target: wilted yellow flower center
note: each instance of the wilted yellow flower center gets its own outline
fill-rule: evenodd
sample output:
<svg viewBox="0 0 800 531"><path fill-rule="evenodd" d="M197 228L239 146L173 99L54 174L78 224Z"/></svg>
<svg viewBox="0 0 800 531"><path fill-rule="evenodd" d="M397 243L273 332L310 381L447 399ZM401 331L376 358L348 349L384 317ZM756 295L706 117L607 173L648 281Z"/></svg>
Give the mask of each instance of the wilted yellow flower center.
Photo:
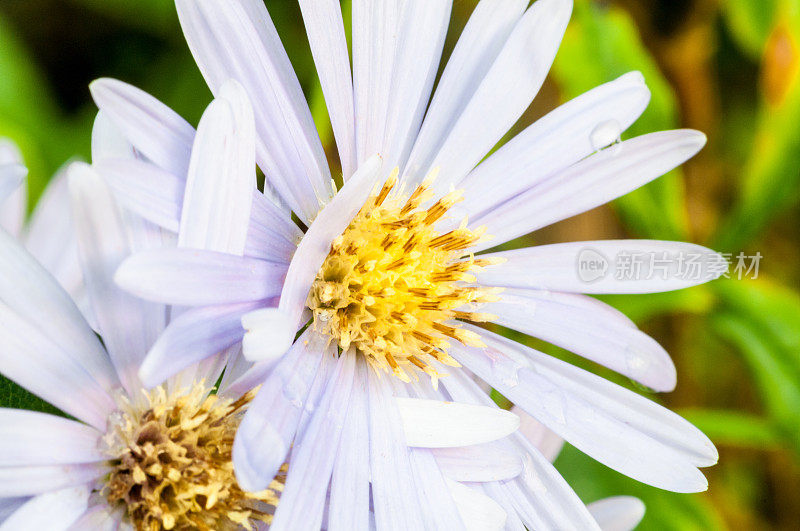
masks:
<svg viewBox="0 0 800 531"><path fill-rule="evenodd" d="M278 496L283 487L284 473L273 481L268 490L256 493L241 491L235 479L231 457L235 431L241 419L242 410L253 397L251 393L234 402L217 399L201 382L190 391L168 395L162 386L146 394L146 407L136 407L123 398L120 411L112 418L105 442L112 468L102 492L111 505L122 507L128 521L138 530L224 530L240 528L253 529L257 521L269 522L272 516L265 511L278 504Z"/></svg>
<svg viewBox="0 0 800 531"><path fill-rule="evenodd" d="M495 316L474 312L479 305L496 299L497 290L470 286L475 280L473 272L494 262L465 255L464 251L483 237L486 228L469 229L465 220L460 227L444 234L437 232L434 226L461 197L460 192L451 192L425 209L420 206L431 199L430 185L435 175L431 176L406 198L392 192L398 182L396 169L380 190L372 195L341 236L336 239L313 284L306 303L314 314L314 327L334 338L345 351L352 346L366 358L374 368L392 373L404 381L410 381L408 369L415 367L429 374L434 380L440 376L430 363L434 359L451 366L459 365L447 352L451 340L474 346L483 346L477 335L458 326L457 319L484 323Z"/></svg>

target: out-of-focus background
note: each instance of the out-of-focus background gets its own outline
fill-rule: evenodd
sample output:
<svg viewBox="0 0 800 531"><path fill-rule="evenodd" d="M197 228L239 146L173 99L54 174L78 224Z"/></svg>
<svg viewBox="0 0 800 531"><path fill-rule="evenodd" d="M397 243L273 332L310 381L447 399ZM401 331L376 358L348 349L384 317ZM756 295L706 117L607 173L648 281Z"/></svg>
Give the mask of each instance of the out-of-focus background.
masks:
<svg viewBox="0 0 800 531"><path fill-rule="evenodd" d="M686 416L714 440L720 451L720 464L707 470L711 489L702 495L675 495L637 484L567 447L555 464L586 501L617 494L639 495L649 507L642 529L797 529L800 524L800 194L800 0L576 0L573 18L548 82L520 123L520 128L562 102L632 69L643 71L653 95L649 109L624 137L667 128L690 127L704 131L710 139L707 148L681 169L612 204L527 237L533 243L628 237L686 240L706 245L732 255L731 277L695 289L658 295L605 297L665 346L677 363L680 381L675 392L658 396L568 354L529 339L531 345L588 368L647 395ZM98 76L116 77L150 91L195 124L211 97L184 43L171 0L0 0L0 133L19 142L30 170L32 205L51 175L70 157L89 157L91 125L95 112L86 85ZM296 1L266 0L308 97L321 135L335 167L335 148ZM42 409L48 407L3 379L0 383L0 405ZM455 0L446 57L477 0ZM758 272L735 271L740 252L750 268L754 255L761 254Z"/></svg>

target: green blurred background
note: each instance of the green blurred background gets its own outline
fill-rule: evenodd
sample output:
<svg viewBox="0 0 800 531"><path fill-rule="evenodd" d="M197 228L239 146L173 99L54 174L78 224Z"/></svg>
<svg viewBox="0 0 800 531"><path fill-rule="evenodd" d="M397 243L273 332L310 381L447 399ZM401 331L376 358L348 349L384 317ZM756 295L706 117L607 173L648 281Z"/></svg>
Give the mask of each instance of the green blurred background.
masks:
<svg viewBox="0 0 800 531"><path fill-rule="evenodd" d="M704 430L720 448L720 464L707 470L711 489L700 495L676 495L639 485L567 447L555 464L586 501L619 493L642 497L649 508L642 529L798 529L800 521L800 200L800 0L576 0L575 13L549 79L517 129L566 100L630 70L642 70L654 95L649 109L625 136L676 127L699 128L709 136L708 148L681 169L614 203L526 237L528 243L628 237L675 239L701 243L726 253L763 254L758 279L725 279L692 290L651 296L605 297L664 345L674 357L680 376L676 392L657 396L572 355L523 337L523 341L624 384L680 412ZM94 108L86 86L94 77L111 76L138 85L169 104L194 124L211 98L184 43L171 0L0 0L0 134L20 143L30 169L32 204L56 168L73 156L88 158ZM333 166L335 149L299 12L294 0L266 0L308 97ZM0 381L0 405L41 409L49 407L5 381ZM456 0L446 56L477 0Z"/></svg>

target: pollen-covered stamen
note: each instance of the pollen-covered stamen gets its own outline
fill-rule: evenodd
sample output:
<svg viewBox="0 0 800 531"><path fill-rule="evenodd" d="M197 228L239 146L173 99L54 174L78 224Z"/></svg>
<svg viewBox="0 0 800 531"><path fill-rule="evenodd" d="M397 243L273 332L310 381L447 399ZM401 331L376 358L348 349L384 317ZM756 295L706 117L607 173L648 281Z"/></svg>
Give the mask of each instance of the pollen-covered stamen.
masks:
<svg viewBox="0 0 800 531"><path fill-rule="evenodd" d="M242 410L253 398L254 391L236 401L222 400L215 395L209 395L207 387L200 382L189 392L168 394L162 386L144 394L143 406L135 405L126 398L120 398L120 410L109 421L109 431L104 440L111 468L101 492L111 505L121 507L127 519L136 530L211 530L254 529L257 522L271 522L270 506L276 506L285 480L285 468L264 492L248 493L239 488L234 475L232 460L232 449L235 432L241 420Z"/></svg>
<svg viewBox="0 0 800 531"><path fill-rule="evenodd" d="M459 366L446 352L452 341L474 346L483 345L476 334L459 327L457 320L485 322L495 319L491 314L472 312L482 303L497 300L498 289L469 286L476 281L475 272L498 261L471 256L465 251L484 237L485 228L470 229L465 219L458 228L442 235L433 228L462 197L459 191L450 192L423 209L423 205L432 200L431 184L436 175L435 171L406 198L397 192L398 174L396 169L383 186L370 197L342 235L336 238L308 296L307 303L314 315L314 326L337 341L344 351L354 346L375 368L390 372L407 382L420 369L435 380L440 376L430 363L433 359L450 366Z"/></svg>

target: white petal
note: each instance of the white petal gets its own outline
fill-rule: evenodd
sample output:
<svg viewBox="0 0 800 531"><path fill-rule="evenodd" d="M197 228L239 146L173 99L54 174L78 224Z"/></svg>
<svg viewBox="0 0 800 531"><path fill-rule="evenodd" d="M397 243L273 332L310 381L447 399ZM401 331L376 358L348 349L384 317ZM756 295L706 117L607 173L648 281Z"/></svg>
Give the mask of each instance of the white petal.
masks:
<svg viewBox="0 0 800 531"><path fill-rule="evenodd" d="M324 152L299 83L263 2L256 0L233 0L226 2L211 0L177 0L176 5L185 36L201 71L213 92L217 95L227 79L236 79L245 87L253 103L257 127L257 159L269 182L305 223L316 215L321 204L333 195L331 179Z"/></svg>
<svg viewBox="0 0 800 531"><path fill-rule="evenodd" d="M410 450L406 444L398 403L391 393L391 384L385 377L381 378L374 370L368 370L369 386L369 433L372 494L372 500L378 529L391 531L395 530L424 529L422 512L418 499L409 456Z"/></svg>
<svg viewBox="0 0 800 531"><path fill-rule="evenodd" d="M87 464L36 466L0 467L0 497L13 497L37 495L71 487L76 487L91 483L106 473L108 469L104 464ZM77 513L76 517L86 510L85 506ZM3 524L9 526L10 519ZM12 529L19 529L16 527L8 527ZM35 529L41 529L38 525Z"/></svg>
<svg viewBox="0 0 800 531"><path fill-rule="evenodd" d="M138 159L140 155L107 113L100 111L96 115L92 130L91 145L92 163L96 164L105 160L112 159L121 159L125 160Z"/></svg>
<svg viewBox="0 0 800 531"><path fill-rule="evenodd" d="M465 201L457 206L450 215L455 219L462 219L461 213L475 216L539 183L555 172L563 169L605 146L596 144L592 134L605 124L612 124L615 131L614 141L641 115L650 99L650 93L640 72L632 72L592 90L559 107L524 130L478 166L457 187L464 190Z"/></svg>
<svg viewBox="0 0 800 531"><path fill-rule="evenodd" d="M603 150L560 172L538 185L471 220L475 226L486 225L493 238L474 247L475 251L498 245L517 237L599 206L630 192L675 168L696 154L706 142L704 134L691 130L677 130L653 133L635 138Z"/></svg>
<svg viewBox="0 0 800 531"><path fill-rule="evenodd" d="M102 461L108 458L99 449L100 432L84 424L52 415L30 411L0 408L0 466L27 466L84 463Z"/></svg>
<svg viewBox="0 0 800 531"><path fill-rule="evenodd" d="M246 359L253 362L268 361L282 356L290 348L295 337L295 327L286 314L277 308L264 308L250 312L243 316L241 321L243 328L247 330L243 340L243 353Z"/></svg>
<svg viewBox="0 0 800 531"><path fill-rule="evenodd" d="M500 52L444 141L429 166L409 167L413 178L420 180L434 168L441 167L442 173L435 185L440 192L445 192L469 173L500 140L528 107L541 86L549 70L570 17L572 6L572 0L539 0L530 7L517 24Z"/></svg>
<svg viewBox="0 0 800 531"><path fill-rule="evenodd" d="M105 429L107 416L115 409L115 404L108 391L88 373L80 360L44 335L28 321L9 309L5 304L0 303L0 373L64 411L100 429ZM115 377L113 370L109 365L110 378Z"/></svg>
<svg viewBox="0 0 800 531"><path fill-rule="evenodd" d="M507 443L500 441L463 447L443 448L437 448L432 450L438 464L445 476L452 480L462 482L481 482L507 480L516 477L522 470L522 456Z"/></svg>
<svg viewBox="0 0 800 531"><path fill-rule="evenodd" d="M137 372L145 354L164 328L166 308L145 302L125 292L114 283L114 273L121 262L130 255L131 249L121 215L105 182L87 165L75 163L70 170L70 185L77 238L86 287L101 335L121 382L131 396L135 396L141 387Z"/></svg>
<svg viewBox="0 0 800 531"><path fill-rule="evenodd" d="M683 289L715 279L727 270L727 262L721 255L707 248L688 243L651 240L609 240L605 241L574 242L539 246L491 254L486 257L505 259L504 263L486 268L479 276L479 282L485 285L515 288L528 288L592 294L631 294L652 293Z"/></svg>
<svg viewBox="0 0 800 531"><path fill-rule="evenodd" d="M290 262L292 257L303 234L293 222L288 214L262 193L255 191L253 195L252 211L245 250L245 255L277 262Z"/></svg>
<svg viewBox="0 0 800 531"><path fill-rule="evenodd" d="M467 530L483 531L504 529L506 520L506 514L502 507L489 497L459 483L451 480L446 480L454 500Z"/></svg>
<svg viewBox="0 0 800 531"><path fill-rule="evenodd" d="M588 508L592 515L597 521L603 531L633 531L643 518L646 510L643 502L637 498L629 496L620 496L603 499L589 504Z"/></svg>
<svg viewBox="0 0 800 531"><path fill-rule="evenodd" d="M0 524L6 521L10 516L31 498L25 497L17 497L15 498L0 498Z"/></svg>
<svg viewBox="0 0 800 531"><path fill-rule="evenodd" d="M414 172L419 172L423 168L428 167L472 97L507 40L509 35L528 4L528 0L482 0L476 7L458 41L439 82L410 157L408 167Z"/></svg>
<svg viewBox="0 0 800 531"><path fill-rule="evenodd" d="M477 375L489 383L505 396L576 447L604 464L644 483L679 492L694 492L706 489L708 483L696 467L712 465L717 459L717 452L709 440L696 428L675 414L641 396L568 364L486 331L469 327L480 332L488 347L479 349L454 345L450 354Z"/></svg>
<svg viewBox="0 0 800 531"><path fill-rule="evenodd" d="M26 177L28 173L27 168L20 164L0 164L0 226L12 235L17 235L21 232L27 212L27 192Z"/></svg>
<svg viewBox="0 0 800 531"><path fill-rule="evenodd" d="M300 6L320 82L325 99L340 157L344 179L349 178L356 166L355 127L352 78L348 48L344 27L340 2L336 0L300 0Z"/></svg>
<svg viewBox="0 0 800 531"><path fill-rule="evenodd" d="M155 342L140 367L139 376L146 387L153 387L160 384L170 377L193 364L201 361L222 351L241 340L245 331L240 324L242 316L263 304L262 300L253 303L249 303L204 307L188 310L172 320L164 332Z"/></svg>
<svg viewBox="0 0 800 531"><path fill-rule="evenodd" d="M411 448L409 454L413 474L415 479L418 502L422 510L424 529L460 529L464 528L462 517L447 482L448 480L440 469L431 449L423 448Z"/></svg>
<svg viewBox="0 0 800 531"><path fill-rule="evenodd" d="M452 3L445 1L413 0L405 3L400 11L393 44L394 55L387 114L383 120L385 124L384 139L379 151L385 158L386 167L404 166L417 134L428 103L440 60L450 18Z"/></svg>
<svg viewBox="0 0 800 531"><path fill-rule="evenodd" d="M120 525L121 515L112 511L105 502L90 508L81 515L79 519L75 521L69 529L69 531L85 531L89 530L96 531L116 531L123 529Z"/></svg>
<svg viewBox="0 0 800 531"><path fill-rule="evenodd" d="M195 135L194 129L187 122L161 102L139 89L118 80L105 78L94 81L90 86L93 99L98 106L127 138L135 148L160 167L178 176L185 176L188 169L192 143Z"/></svg>
<svg viewBox="0 0 800 531"><path fill-rule="evenodd" d="M328 205L321 211L312 224L298 247L287 274L281 296L280 308L287 313L299 329L307 295L319 269L329 253L332 241L344 231L364 204L380 178L382 160L377 154L362 165Z"/></svg>
<svg viewBox="0 0 800 531"><path fill-rule="evenodd" d="M302 440L296 441L292 454L292 462L274 519L270 527L275 530L290 529L314 531L321 528L324 506L329 483L337 454L331 450L338 445L347 413L355 372L355 355L342 355L328 381L325 393L321 400L319 409L315 411L303 433Z"/></svg>
<svg viewBox="0 0 800 531"><path fill-rule="evenodd" d="M42 494L30 500L18 510L0 526L0 531L10 531L26 529L46 529L50 531L56 531L67 530L85 512L88 505L89 489L85 487L78 487Z"/></svg>
<svg viewBox="0 0 800 531"><path fill-rule="evenodd" d="M272 371L249 408L237 432L234 444L233 457L237 480L242 488L249 491L263 490L273 479L284 462L292 443L312 384L323 357L332 354L326 345L327 339L307 330L296 342L294 346Z"/></svg>
<svg viewBox="0 0 800 531"><path fill-rule="evenodd" d="M254 190L256 185L255 166L255 133L252 108L244 89L234 81L230 81L222 87L218 98L208 108L202 118L195 138L186 186L179 233L179 246L216 251L239 255L244 253Z"/></svg>
<svg viewBox="0 0 800 531"><path fill-rule="evenodd" d="M515 414L501 409L474 405L423 399L405 398L397 397L397 402L405 433L406 443L410 446L416 446L432 448L442 448L480 444L503 438L516 430L519 426L519 419Z"/></svg>
<svg viewBox="0 0 800 531"><path fill-rule="evenodd" d="M631 325L630 320L618 317L613 310L606 310L602 302L581 295L557 293L548 291L511 289L503 292L501 300L481 306L481 311L496 315L496 323L538 338L563 348L603 365L660 392L672 391L675 387L677 378L675 366L666 351L654 340Z"/></svg>
<svg viewBox="0 0 800 531"><path fill-rule="evenodd" d="M565 441L533 417L529 415L521 408L517 406L513 406L511 410L519 416L521 422L519 431L549 462L554 462L564 446Z"/></svg>
<svg viewBox="0 0 800 531"><path fill-rule="evenodd" d="M369 438L368 430L367 371L371 370L359 356L356 360L355 379L343 427L330 485L330 500L328 506L328 531L336 531L367 530L369 525L370 503L370 481Z"/></svg>
<svg viewBox="0 0 800 531"><path fill-rule="evenodd" d="M287 265L268 262L262 260L211 251L188 249L162 249L137 253L124 261L116 273L115 280L124 289L144 299L177 305L196 306L255 301L274 297L280 293L281 284Z"/></svg>
<svg viewBox="0 0 800 531"><path fill-rule="evenodd" d="M150 163L134 159L106 159L93 165L94 169L106 179L119 204L161 227L176 233L179 229L181 212L186 181Z"/></svg>

